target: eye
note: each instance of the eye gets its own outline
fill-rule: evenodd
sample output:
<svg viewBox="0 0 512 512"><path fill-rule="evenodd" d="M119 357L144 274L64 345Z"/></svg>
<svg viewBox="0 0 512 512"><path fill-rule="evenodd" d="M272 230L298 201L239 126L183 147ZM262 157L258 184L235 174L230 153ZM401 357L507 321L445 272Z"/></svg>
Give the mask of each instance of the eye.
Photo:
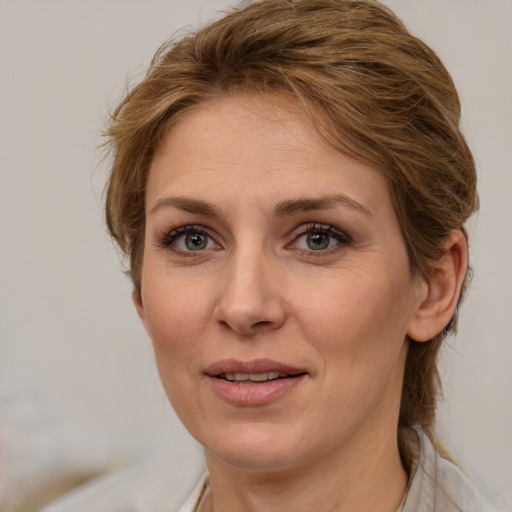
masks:
<svg viewBox="0 0 512 512"><path fill-rule="evenodd" d="M208 249L218 249L219 245L214 241L207 231L203 227L190 225L192 226L184 226L173 230L163 236L159 241L159 245L162 247L167 248L177 253L182 253L199 252Z"/></svg>
<svg viewBox="0 0 512 512"><path fill-rule="evenodd" d="M303 237L308 249L315 250L324 250L330 248L332 245L337 243L338 241L334 239L328 234L324 232L313 232L309 233Z"/></svg>
<svg viewBox="0 0 512 512"><path fill-rule="evenodd" d="M176 248L183 250L197 251L202 250L207 248L209 240L208 235L198 232L196 233L190 233L183 235L177 237L175 241Z"/></svg>
<svg viewBox="0 0 512 512"><path fill-rule="evenodd" d="M294 248L304 251L327 251L336 247L342 244L345 245L350 243L349 237L342 232L330 225L316 224L309 224L301 228L300 232L293 242Z"/></svg>

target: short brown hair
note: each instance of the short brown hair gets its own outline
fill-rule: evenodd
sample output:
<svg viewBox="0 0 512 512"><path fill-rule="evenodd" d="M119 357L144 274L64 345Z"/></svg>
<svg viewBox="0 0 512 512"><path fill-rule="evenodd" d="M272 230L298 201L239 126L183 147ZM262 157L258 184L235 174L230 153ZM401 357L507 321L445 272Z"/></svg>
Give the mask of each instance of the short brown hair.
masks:
<svg viewBox="0 0 512 512"><path fill-rule="evenodd" d="M129 261L128 273L136 288L140 288L145 224L145 187L151 161L163 138L182 115L209 100L222 95L278 93L293 95L308 112L316 128L334 147L377 168L385 175L407 248L412 272L428 278L432 263L442 257L443 243L450 231L463 228L464 223L477 207L475 166L471 153L459 129L460 107L458 96L449 74L435 53L421 41L410 34L399 19L387 8L372 0L263 0L233 12L180 40L167 43L156 54L144 79L129 92L114 112L107 130L107 145L112 161L106 197L106 218L109 231ZM456 325L456 313L447 327L428 343L411 342L407 358L399 422L401 426L420 424L427 433L431 433L440 385L437 367L437 353L443 339Z"/></svg>

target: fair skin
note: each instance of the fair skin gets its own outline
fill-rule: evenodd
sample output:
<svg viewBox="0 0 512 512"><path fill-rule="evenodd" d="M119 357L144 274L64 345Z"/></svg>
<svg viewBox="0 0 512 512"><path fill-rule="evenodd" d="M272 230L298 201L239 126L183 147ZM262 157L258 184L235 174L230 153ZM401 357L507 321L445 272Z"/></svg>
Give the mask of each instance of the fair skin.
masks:
<svg viewBox="0 0 512 512"><path fill-rule="evenodd" d="M146 192L146 229L141 290L133 292L136 308L153 343L159 374L172 405L188 430L204 447L212 484L201 509L223 511L394 511L400 503L408 478L401 464L396 437L401 388L409 337L422 342L432 338L450 318L456 303L457 287L465 270L465 241L455 232L447 242L447 257L436 267L431 283L411 274L404 243L385 180L380 172L333 149L319 136L304 113L291 99L279 96L253 97L218 98L186 114L167 136L152 162Z"/></svg>

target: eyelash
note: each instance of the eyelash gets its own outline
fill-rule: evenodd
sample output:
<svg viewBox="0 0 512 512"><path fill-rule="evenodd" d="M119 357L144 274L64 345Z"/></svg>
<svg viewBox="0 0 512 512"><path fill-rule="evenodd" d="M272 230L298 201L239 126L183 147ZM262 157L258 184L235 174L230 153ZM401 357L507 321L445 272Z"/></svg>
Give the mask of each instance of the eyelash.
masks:
<svg viewBox="0 0 512 512"><path fill-rule="evenodd" d="M335 246L320 250L308 249L295 249L306 256L313 257L329 254L335 252L352 243L352 239L347 234L328 224L314 223L310 223L300 227L293 240L288 246L292 244L296 244L301 238L314 233L318 233L333 238L338 242Z"/></svg>
<svg viewBox="0 0 512 512"><path fill-rule="evenodd" d="M199 225L187 225L164 232L164 234L157 239L156 246L169 250L177 255L185 257L197 257L201 251L184 251L173 247L173 244L182 236L189 234L198 234L203 236L212 241L214 241L209 232L203 227Z"/></svg>
<svg viewBox="0 0 512 512"><path fill-rule="evenodd" d="M301 226L295 233L292 241L286 245L287 249L296 244L302 238L314 233L322 234L335 239L338 243L335 246L320 250L295 248L296 251L306 256L312 257L325 255L336 251L352 243L351 239L347 234L328 224L314 223L309 223ZM210 241L216 243L208 231L203 226L197 225L187 225L167 231L159 237L156 243L157 246L171 251L177 255L185 257L196 257L203 251L187 251L174 248L173 245L180 237L189 234L198 234L204 236Z"/></svg>

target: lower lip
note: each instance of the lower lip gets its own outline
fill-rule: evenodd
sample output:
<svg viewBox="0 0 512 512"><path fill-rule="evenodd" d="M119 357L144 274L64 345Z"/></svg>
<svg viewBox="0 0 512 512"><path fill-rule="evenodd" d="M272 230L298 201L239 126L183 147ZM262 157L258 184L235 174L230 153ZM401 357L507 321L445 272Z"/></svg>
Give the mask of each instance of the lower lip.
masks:
<svg viewBox="0 0 512 512"><path fill-rule="evenodd" d="M228 402L234 405L243 406L251 406L264 405L273 402L296 389L302 382L306 375L302 375L291 378L284 378L263 382L257 382L250 384L238 384L230 382L224 379L213 377L207 377L215 392Z"/></svg>

